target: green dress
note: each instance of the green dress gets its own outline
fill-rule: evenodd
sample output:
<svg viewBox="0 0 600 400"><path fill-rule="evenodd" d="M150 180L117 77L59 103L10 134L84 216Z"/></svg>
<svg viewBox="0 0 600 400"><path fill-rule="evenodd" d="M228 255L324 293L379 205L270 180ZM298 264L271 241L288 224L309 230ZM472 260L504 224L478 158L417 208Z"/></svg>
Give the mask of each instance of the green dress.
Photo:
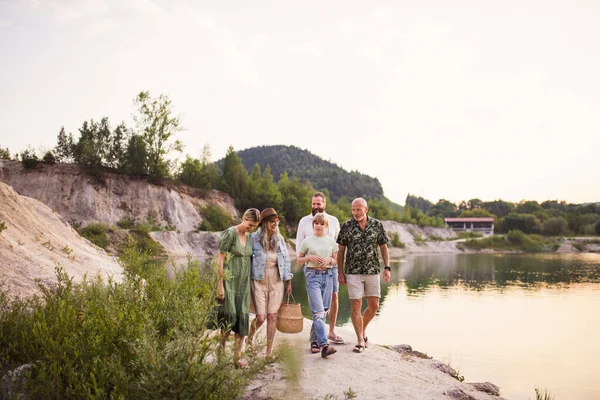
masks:
<svg viewBox="0 0 600 400"><path fill-rule="evenodd" d="M252 249L249 236L250 235L246 234L246 243L245 248L241 243L235 228L231 227L223 231L219 239L219 252L230 255L226 259L224 266L224 271L230 271L225 275L231 277L224 281L224 288L225 296L224 301L220 304L220 308L218 313L219 327L230 330L242 336L247 336L249 331L250 286L250 276Z"/></svg>

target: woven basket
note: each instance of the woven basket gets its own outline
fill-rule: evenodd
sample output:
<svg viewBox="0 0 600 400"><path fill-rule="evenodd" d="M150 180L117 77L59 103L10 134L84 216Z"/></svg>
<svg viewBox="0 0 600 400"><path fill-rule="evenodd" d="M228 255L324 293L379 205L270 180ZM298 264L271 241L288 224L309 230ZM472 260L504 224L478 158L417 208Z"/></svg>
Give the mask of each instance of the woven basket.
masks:
<svg viewBox="0 0 600 400"><path fill-rule="evenodd" d="M301 310L301 304L295 302L295 301L292 295L293 302L290 302L290 296L288 295L286 302L282 303L277 316L277 330L283 333L298 333L302 331L303 327L303 316Z"/></svg>

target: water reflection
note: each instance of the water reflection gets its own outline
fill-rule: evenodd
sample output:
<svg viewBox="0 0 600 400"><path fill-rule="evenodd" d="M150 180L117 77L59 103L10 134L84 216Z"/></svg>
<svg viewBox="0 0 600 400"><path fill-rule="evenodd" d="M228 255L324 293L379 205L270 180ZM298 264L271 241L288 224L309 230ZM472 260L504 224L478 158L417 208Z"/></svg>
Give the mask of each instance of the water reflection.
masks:
<svg viewBox="0 0 600 400"><path fill-rule="evenodd" d="M519 254L509 255L487 254L454 254L452 255L421 255L411 256L399 261L392 262L392 279L388 284L382 283L381 311L391 288L400 286L405 287L407 296L420 296L432 288L448 289L458 287L464 290L485 291L502 291L509 287L518 287L528 290L538 290L543 287L554 286L566 287L575 283L600 283L600 255L596 254L582 256L578 255L527 255ZM296 301L302 303L304 316L310 317L303 273L301 268L296 265L293 269L295 276L293 280L293 293ZM342 326L350 321L350 308L346 286L341 286L339 295L340 305L337 325ZM366 308L366 300L362 305Z"/></svg>

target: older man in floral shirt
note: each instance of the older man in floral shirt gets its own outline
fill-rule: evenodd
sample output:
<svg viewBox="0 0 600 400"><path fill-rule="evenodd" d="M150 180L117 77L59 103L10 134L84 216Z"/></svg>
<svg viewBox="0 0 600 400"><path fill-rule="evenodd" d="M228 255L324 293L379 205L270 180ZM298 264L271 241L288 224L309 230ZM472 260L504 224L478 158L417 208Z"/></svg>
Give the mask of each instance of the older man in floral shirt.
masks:
<svg viewBox="0 0 600 400"><path fill-rule="evenodd" d="M389 240L381 222L376 219L367 216L368 209L366 199L358 198L352 201L352 212L353 218L347 221L342 225L337 240L339 247L338 255L339 281L341 285L347 284L349 297L351 302L351 318L356 334L358 343L352 350L357 353L362 353L369 343L366 334L366 328L377 312L381 295L380 286L380 263L376 247L380 249L384 264L384 282L388 282L391 277L391 269L389 265L389 255L387 244ZM361 309L363 296L367 298L367 307L362 315Z"/></svg>

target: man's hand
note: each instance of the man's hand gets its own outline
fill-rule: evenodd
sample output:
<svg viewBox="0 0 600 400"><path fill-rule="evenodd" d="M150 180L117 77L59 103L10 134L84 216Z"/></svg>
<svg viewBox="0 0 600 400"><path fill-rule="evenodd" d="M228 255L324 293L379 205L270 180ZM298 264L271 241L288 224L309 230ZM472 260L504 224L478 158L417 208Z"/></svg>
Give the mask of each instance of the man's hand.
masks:
<svg viewBox="0 0 600 400"><path fill-rule="evenodd" d="M338 283L341 285L345 285L346 283L346 278L345 274L341 271L339 271L338 274Z"/></svg>
<svg viewBox="0 0 600 400"><path fill-rule="evenodd" d="M389 282L391 278L391 271L390 271L386 269L384 272L383 279L385 283Z"/></svg>

